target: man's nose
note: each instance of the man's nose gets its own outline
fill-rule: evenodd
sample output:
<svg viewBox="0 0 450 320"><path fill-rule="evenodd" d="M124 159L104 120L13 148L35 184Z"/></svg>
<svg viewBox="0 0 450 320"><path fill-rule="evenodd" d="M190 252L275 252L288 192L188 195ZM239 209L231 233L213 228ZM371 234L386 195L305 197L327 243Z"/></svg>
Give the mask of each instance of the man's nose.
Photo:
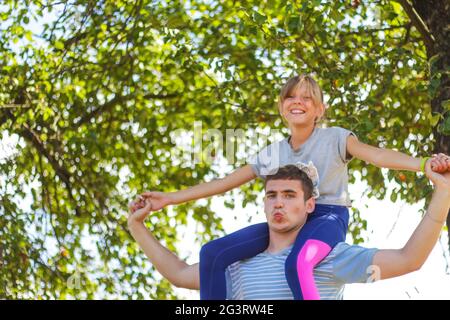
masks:
<svg viewBox="0 0 450 320"><path fill-rule="evenodd" d="M275 201L274 206L276 208L281 208L283 207L283 203L281 198L279 197L277 197Z"/></svg>

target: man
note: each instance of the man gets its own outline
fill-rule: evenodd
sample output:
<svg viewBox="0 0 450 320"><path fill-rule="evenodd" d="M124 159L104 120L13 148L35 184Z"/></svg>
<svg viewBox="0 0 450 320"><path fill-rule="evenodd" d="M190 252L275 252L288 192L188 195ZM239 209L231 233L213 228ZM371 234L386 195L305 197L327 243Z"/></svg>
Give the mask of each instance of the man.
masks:
<svg viewBox="0 0 450 320"><path fill-rule="evenodd" d="M289 253L298 233L306 221L308 214L314 211L315 201L312 195L312 181L306 173L295 166L291 165L279 169L277 173L266 178L265 185L265 193L264 207L269 229L269 245L266 251L252 258L235 263L227 268L227 297L231 299L292 299L292 295L284 276L284 262ZM432 171L429 164L426 165L426 174L435 186L434 192L426 214L403 248L383 250L371 249L339 243L323 261L314 269L315 287L322 299L341 299L345 283L366 282L399 276L420 269L437 241L450 207L450 173L439 174ZM151 211L151 203L147 200L145 206L130 214L128 224L130 231L156 269L175 286L191 289L199 289L199 264L188 265L159 243L142 223ZM135 209L137 201L130 204L130 212Z"/></svg>

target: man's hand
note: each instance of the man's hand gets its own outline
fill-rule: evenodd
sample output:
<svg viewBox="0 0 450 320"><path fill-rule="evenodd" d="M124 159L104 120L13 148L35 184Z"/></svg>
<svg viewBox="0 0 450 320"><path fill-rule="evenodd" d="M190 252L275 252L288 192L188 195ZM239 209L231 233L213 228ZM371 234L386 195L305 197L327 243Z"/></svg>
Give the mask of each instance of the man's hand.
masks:
<svg viewBox="0 0 450 320"><path fill-rule="evenodd" d="M425 165L425 171L426 175L432 182L435 186L437 188L450 191L450 172L446 170L444 173L439 173L434 170L432 170L431 165L432 165L431 161L427 161ZM440 154L439 157L439 161L442 165L448 163L446 162L450 163L450 160L448 156Z"/></svg>
<svg viewBox="0 0 450 320"><path fill-rule="evenodd" d="M143 223L152 210L152 201L139 196L134 201L129 204L128 228L132 236L137 242L153 265L169 282L178 287L198 290L200 286L199 268L199 264L189 265L161 244L146 227Z"/></svg>
<svg viewBox="0 0 450 320"><path fill-rule="evenodd" d="M139 198L138 197L135 201L130 203L129 205L129 209L130 213L128 217L128 224L135 223L143 223L146 218L150 213L152 210L152 202L148 199L144 200L144 201Z"/></svg>
<svg viewBox="0 0 450 320"><path fill-rule="evenodd" d="M172 193L158 192L153 192L147 191L138 196L138 198L134 201L130 203L129 208L130 212L134 212L139 209L143 208L145 205L145 200L151 200L152 204L151 211L156 211L160 210L166 206L175 203L175 201Z"/></svg>
<svg viewBox="0 0 450 320"><path fill-rule="evenodd" d="M426 162L430 162L432 171L440 173L449 172L450 172L450 157L442 153L438 153L440 154L434 154L432 158L431 158Z"/></svg>
<svg viewBox="0 0 450 320"><path fill-rule="evenodd" d="M174 204L175 203L173 193L159 192L154 192L149 191L142 193L140 196L145 200L151 200L152 204L152 211L156 211L160 210L168 205Z"/></svg>
<svg viewBox="0 0 450 320"><path fill-rule="evenodd" d="M130 213L134 213L135 211L144 207L145 207L145 200L143 197L139 196L138 196L135 200L129 203L129 211Z"/></svg>

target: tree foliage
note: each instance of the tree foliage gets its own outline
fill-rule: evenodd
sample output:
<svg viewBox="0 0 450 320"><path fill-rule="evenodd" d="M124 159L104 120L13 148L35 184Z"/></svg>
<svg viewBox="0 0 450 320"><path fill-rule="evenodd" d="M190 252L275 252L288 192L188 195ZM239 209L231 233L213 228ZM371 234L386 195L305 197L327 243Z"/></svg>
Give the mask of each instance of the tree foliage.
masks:
<svg viewBox="0 0 450 320"><path fill-rule="evenodd" d="M217 129L225 135L228 128L248 130L259 128L281 129L283 125L276 110L276 97L283 82L292 75L305 72L314 74L326 94L328 125L349 128L364 142L421 156L436 152L436 136L448 152L450 127L449 96L444 90L448 75L448 53L425 44L424 36L400 3L385 1L183 1L86 1L19 1L7 0L0 7L0 127L2 135L19 137L17 151L1 160L0 259L0 298L91 298L95 297L174 298L171 286L157 276L133 242L126 228L126 207L133 195L144 190L155 189L169 191L181 189L221 175L219 168L203 161L195 164L171 157L175 145L171 134L180 129L192 130L194 121L202 121L202 130ZM203 242L222 233L221 219L211 210L209 201L189 203L155 213L147 225L161 241L174 251L180 228L191 218L200 224L198 239ZM391 194L387 194L384 177L380 169L353 160L350 173L358 172L370 187L369 196L414 202L429 194L430 188L424 178L413 173L390 171L385 175L398 186ZM262 185L258 183L241 187L246 203L255 202ZM351 231L355 240L360 241L360 233L365 224L355 210ZM233 198L225 198L226 206L233 207ZM432 108L431 103L438 96L439 107ZM29 187L31 207L25 207Z"/></svg>

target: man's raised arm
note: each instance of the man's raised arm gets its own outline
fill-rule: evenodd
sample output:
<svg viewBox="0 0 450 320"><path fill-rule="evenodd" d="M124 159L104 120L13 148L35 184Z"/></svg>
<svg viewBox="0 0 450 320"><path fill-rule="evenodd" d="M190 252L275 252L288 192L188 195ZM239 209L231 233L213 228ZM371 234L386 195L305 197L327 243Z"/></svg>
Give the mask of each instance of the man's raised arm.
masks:
<svg viewBox="0 0 450 320"><path fill-rule="evenodd" d="M439 174L432 171L428 163L425 171L427 176L435 186L431 201L429 205L426 213L406 244L402 249L380 250L374 255L373 264L379 267L381 279L391 278L415 271L421 268L438 240L439 236L448 214L450 206L450 173Z"/></svg>
<svg viewBox="0 0 450 320"><path fill-rule="evenodd" d="M199 264L189 265L163 246L151 233L144 225L144 221L151 211L151 202L147 199L145 207L138 210L136 210L133 214L131 208L134 204L130 202L130 214L128 218L128 227L132 236L137 242L153 265L169 282L178 287L190 289L195 289L199 290Z"/></svg>

